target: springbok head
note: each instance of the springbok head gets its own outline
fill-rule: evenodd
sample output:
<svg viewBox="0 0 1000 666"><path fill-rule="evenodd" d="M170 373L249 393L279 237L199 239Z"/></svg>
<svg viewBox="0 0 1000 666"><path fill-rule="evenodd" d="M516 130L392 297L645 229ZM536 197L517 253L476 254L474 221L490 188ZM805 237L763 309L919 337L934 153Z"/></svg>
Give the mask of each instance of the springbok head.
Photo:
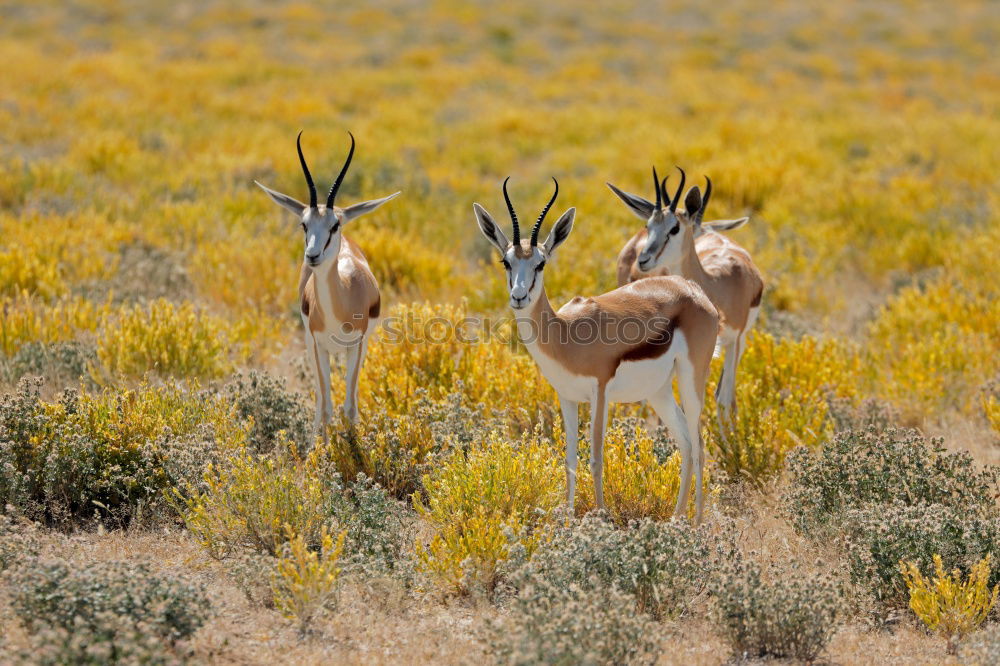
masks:
<svg viewBox="0 0 1000 666"><path fill-rule="evenodd" d="M626 205L635 215L646 222L647 235L646 242L637 258L637 265L642 272L651 271L662 265L677 265L681 260L683 251L680 234L682 221L688 222L687 216L683 214L678 215L677 208L686 178L685 172L678 166L681 176L680 183L672 200L666 190L667 176L660 182L654 165L653 177L656 200L655 204L639 196L625 192L610 183L606 184Z"/></svg>
<svg viewBox="0 0 1000 666"><path fill-rule="evenodd" d="M398 192L383 198L357 203L344 208L335 206L335 199L353 158L355 147L355 139L349 131L351 146L343 167L329 191L325 205L318 204L316 188L301 148L301 130L296 140L298 155L309 191L310 201L308 206L288 195L272 190L258 182L254 181L276 204L298 216L305 235L305 261L312 267L319 266L339 253L342 237L341 231L344 224L360 216L376 209L399 194Z"/></svg>
<svg viewBox="0 0 1000 666"><path fill-rule="evenodd" d="M508 177L503 184L503 193L512 222L513 238L510 242L491 215L479 203L474 203L474 211L480 230L501 255L501 261L507 274L511 308L518 310L524 309L536 301L543 288L543 269L557 247L563 243L571 232L575 216L575 208L569 208L555 223L545 241L539 246L538 237L541 226L559 191L558 183L554 177L555 191L541 212L531 231L530 240L522 239L516 213L507 191Z"/></svg>

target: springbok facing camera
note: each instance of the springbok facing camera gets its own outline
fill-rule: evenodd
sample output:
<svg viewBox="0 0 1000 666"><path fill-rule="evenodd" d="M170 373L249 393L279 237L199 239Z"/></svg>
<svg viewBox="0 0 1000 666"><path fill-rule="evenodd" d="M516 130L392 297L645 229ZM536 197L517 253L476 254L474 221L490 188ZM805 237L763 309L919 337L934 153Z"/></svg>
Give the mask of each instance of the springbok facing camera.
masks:
<svg viewBox="0 0 1000 666"><path fill-rule="evenodd" d="M327 440L326 424L333 418L329 354L346 350L347 391L343 408L345 416L352 424L358 421L358 381L369 339L377 327L381 304L378 284L361 249L342 234L343 225L364 214L372 211L396 196L398 192L383 198L354 204L345 208L335 206L335 198L351 163L356 143L352 134L350 151L340 172L329 192L325 206L318 204L316 188L302 151L300 131L297 140L297 151L310 195L308 206L287 195L274 191L255 181L275 203L299 216L305 237L305 256L299 283L300 313L304 324L306 348L316 375L316 409L315 428Z"/></svg>
<svg viewBox="0 0 1000 666"><path fill-rule="evenodd" d="M566 437L567 504L572 511L576 484L579 402L591 403L591 464L597 507L604 508L603 481L603 443L609 402L648 401L677 436L682 459L680 489L674 515L676 519L685 516L693 469L695 474L696 522L701 520L703 505L702 483L704 455L699 425L708 373L719 325L717 310L697 286L678 276L642 280L592 298L576 297L556 312L551 308L543 284L543 268L572 230L576 208L569 208L555 223L547 239L539 247L538 232L558 193L558 186L533 227L529 241L522 239L515 211L508 195L506 179L502 188L513 225L513 241L509 241L489 213L477 203L473 207L481 232L498 250L507 275L511 305L516 317L518 334L543 373L559 395ZM671 379L677 375L683 411L674 398Z"/></svg>
<svg viewBox="0 0 1000 666"><path fill-rule="evenodd" d="M719 343L725 350L725 360L716 393L718 416L723 440L736 410L735 399L736 370L746 346L746 336L757 320L764 285L760 274L747 251L716 231L740 227L748 218L703 223L703 216L711 195L711 181L706 176L706 191L703 199L696 185L685 196L685 211L677 213L677 206L685 181L684 171L679 167L681 182L672 201L666 190L667 177L659 181L654 166L653 173L656 203L622 191L610 183L607 184L631 211L647 223L627 244L618 257L617 269L619 285L651 276L680 275L698 284L718 310L721 317Z"/></svg>

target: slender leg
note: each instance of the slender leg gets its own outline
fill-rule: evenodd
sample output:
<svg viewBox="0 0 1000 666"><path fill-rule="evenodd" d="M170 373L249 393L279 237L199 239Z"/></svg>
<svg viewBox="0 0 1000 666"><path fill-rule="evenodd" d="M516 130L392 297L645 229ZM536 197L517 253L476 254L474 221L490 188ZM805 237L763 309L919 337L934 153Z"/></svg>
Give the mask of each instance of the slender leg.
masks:
<svg viewBox="0 0 1000 666"><path fill-rule="evenodd" d="M307 326L306 331L306 346L311 358L310 363L315 371L316 383L316 415L314 423L314 431L322 435L324 443L328 443L328 436L326 425L332 417L332 405L330 379L330 370L329 353L321 347Z"/></svg>
<svg viewBox="0 0 1000 666"><path fill-rule="evenodd" d="M677 444L681 457L680 485L677 502L675 506L674 519L681 520L687 516L687 505L691 482L693 449L686 420L674 397L672 375L666 384L652 396L648 399L650 404L667 426Z"/></svg>
<svg viewBox="0 0 1000 666"><path fill-rule="evenodd" d="M606 401L605 386L598 384L594 398L591 403L592 409L591 454L590 466L595 488L595 501L599 509L605 509L603 486L603 443L608 409Z"/></svg>
<svg viewBox="0 0 1000 666"><path fill-rule="evenodd" d="M731 426L734 413L735 394L734 393L736 370L740 354L740 338L738 337L733 341L725 346L725 355L723 368L715 394L720 435L724 443L728 443L728 432Z"/></svg>
<svg viewBox="0 0 1000 666"><path fill-rule="evenodd" d="M579 420L578 403L560 397L559 400L562 413L566 442L566 471L567 493L567 505L571 516L573 512L577 475L578 453L578 440Z"/></svg>
<svg viewBox="0 0 1000 666"><path fill-rule="evenodd" d="M699 524L702 519L704 501L703 492L703 474L705 462L704 446L700 431L700 419L703 406L705 383L703 376L699 387L690 359L683 357L678 359L677 365L678 387L691 444L692 458L695 475L695 524Z"/></svg>
<svg viewBox="0 0 1000 666"><path fill-rule="evenodd" d="M363 337L357 344L347 348L347 360L346 364L347 382L344 409L345 416L351 424L356 424L359 418L358 409L358 387L360 372L367 349L367 337Z"/></svg>

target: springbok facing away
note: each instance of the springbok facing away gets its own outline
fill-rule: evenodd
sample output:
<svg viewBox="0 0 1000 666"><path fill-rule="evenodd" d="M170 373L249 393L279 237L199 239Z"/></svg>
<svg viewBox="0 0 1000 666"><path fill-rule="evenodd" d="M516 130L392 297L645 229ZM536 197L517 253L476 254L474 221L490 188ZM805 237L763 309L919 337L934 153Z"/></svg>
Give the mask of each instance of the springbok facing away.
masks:
<svg viewBox="0 0 1000 666"><path fill-rule="evenodd" d="M735 390L736 370L746 346L746 336L758 317L764 284L759 271L747 251L717 232L741 226L748 219L724 220L704 224L702 220L711 194L711 181L706 176L706 191L703 199L697 186L690 189L685 198L685 211L677 213L677 205L686 178L680 166L681 182L672 201L666 190L666 178L659 182L654 166L653 175L657 203L622 191L610 183L607 184L631 211L646 222L646 227L638 232L625 246L618 257L617 269L619 286L650 276L680 275L698 284L717 308L721 317L719 345L726 350L723 370L716 390L717 410L723 439L735 413Z"/></svg>
<svg viewBox="0 0 1000 666"><path fill-rule="evenodd" d="M705 387L720 321L715 307L695 284L676 276L642 280L592 298L576 297L556 312L551 308L543 284L543 268L572 230L576 208L569 208L555 223L547 239L539 247L538 232L558 193L558 186L533 227L529 241L522 238L504 180L503 191L513 226L513 241L509 241L489 213L477 203L473 206L480 230L501 254L520 338L559 397L566 437L567 504L572 512L576 484L579 402L591 403L591 464L597 507L604 508L603 481L603 443L609 402L648 401L677 436L682 459L680 488L674 518L685 517L693 468L695 475L696 522L701 520L703 507L702 484L704 456L699 426ZM674 397L671 379L677 375L683 412Z"/></svg>
<svg viewBox="0 0 1000 666"><path fill-rule="evenodd" d="M377 328L381 302L377 282L360 248L342 234L343 225L364 214L372 211L396 196L398 192L383 198L359 203L343 208L334 205L335 198L351 163L356 143L352 134L349 154L323 205L318 204L316 188L302 151L300 131L297 141L297 151L310 195L308 206L287 195L274 191L255 181L275 203L299 216L305 237L305 254L298 290L307 352L316 375L316 408L315 429L327 440L326 424L333 418L329 354L346 350L347 388L343 411L351 424L358 421L358 381L370 336Z"/></svg>

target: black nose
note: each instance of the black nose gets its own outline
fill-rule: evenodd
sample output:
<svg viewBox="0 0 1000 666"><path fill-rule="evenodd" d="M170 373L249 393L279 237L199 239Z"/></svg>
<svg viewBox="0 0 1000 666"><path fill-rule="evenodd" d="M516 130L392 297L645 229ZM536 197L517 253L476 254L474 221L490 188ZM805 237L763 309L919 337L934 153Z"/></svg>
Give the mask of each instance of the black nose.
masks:
<svg viewBox="0 0 1000 666"><path fill-rule="evenodd" d="M307 255L307 260L311 263L315 263L319 260L320 256L320 254L317 254L313 255Z"/></svg>

